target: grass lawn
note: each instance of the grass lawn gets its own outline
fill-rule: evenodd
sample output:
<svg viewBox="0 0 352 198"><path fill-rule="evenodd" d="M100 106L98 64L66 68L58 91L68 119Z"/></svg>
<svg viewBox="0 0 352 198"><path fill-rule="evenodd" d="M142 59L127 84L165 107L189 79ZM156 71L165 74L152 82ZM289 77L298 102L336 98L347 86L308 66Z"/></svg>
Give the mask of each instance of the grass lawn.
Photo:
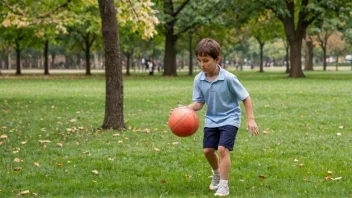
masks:
<svg viewBox="0 0 352 198"><path fill-rule="evenodd" d="M124 78L124 113L127 129L123 131L107 131L99 130L104 118L105 104L105 79L101 74L90 77L67 75L54 75L47 77L28 75L21 77L10 76L0 77L0 177L0 197L142 197L212 197L214 192L208 189L211 173L210 168L202 154L202 133L204 109L198 113L202 123L196 134L187 138L176 137L168 130L167 121L170 110L180 102L185 105L191 102L193 78L183 73L176 77L163 77L159 75L152 77L142 74ZM232 164L230 183L230 197L352 197L352 110L352 72L306 72L306 79L290 79L280 72L268 72L234 71L251 95L256 119L262 133L257 137L253 137L245 131L245 115L236 140L235 149L231 154Z"/></svg>

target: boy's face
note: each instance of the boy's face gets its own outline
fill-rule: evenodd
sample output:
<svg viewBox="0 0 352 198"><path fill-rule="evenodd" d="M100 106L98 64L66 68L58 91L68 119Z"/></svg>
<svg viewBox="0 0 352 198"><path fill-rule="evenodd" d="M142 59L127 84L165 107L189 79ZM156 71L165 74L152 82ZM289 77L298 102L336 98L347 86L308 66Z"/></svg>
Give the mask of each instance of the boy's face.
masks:
<svg viewBox="0 0 352 198"><path fill-rule="evenodd" d="M198 63L202 71L206 73L211 73L215 71L220 60L220 58L219 56L215 59L208 55L204 56L200 56L198 55L197 57Z"/></svg>

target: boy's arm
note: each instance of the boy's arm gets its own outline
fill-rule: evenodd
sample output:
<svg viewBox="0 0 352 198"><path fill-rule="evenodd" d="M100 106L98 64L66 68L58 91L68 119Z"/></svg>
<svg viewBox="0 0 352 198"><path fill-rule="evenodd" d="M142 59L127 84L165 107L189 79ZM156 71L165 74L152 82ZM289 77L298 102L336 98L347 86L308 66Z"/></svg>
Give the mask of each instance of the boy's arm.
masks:
<svg viewBox="0 0 352 198"><path fill-rule="evenodd" d="M202 109L202 108L204 104L205 103L196 102L194 102L190 104L186 107L188 107L194 110L194 111L198 111L198 110Z"/></svg>
<svg viewBox="0 0 352 198"><path fill-rule="evenodd" d="M252 105L250 96L249 96L243 100L243 103L246 111L247 117L247 130L251 130L253 135L255 135L255 136L259 134L259 130L257 125L255 121Z"/></svg>

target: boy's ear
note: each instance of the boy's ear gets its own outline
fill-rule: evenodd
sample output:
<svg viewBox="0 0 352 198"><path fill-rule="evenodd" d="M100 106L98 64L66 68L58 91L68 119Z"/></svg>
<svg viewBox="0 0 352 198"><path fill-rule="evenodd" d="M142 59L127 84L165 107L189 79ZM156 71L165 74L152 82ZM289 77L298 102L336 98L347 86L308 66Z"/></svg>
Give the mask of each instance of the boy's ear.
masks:
<svg viewBox="0 0 352 198"><path fill-rule="evenodd" d="M219 56L215 59L218 63L220 60L220 56Z"/></svg>

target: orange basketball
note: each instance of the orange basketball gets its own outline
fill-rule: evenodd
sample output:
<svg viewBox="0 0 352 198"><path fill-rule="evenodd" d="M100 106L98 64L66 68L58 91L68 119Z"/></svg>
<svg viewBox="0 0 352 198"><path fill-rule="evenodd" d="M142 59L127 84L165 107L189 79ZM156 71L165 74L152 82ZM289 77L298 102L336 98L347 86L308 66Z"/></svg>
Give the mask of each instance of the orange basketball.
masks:
<svg viewBox="0 0 352 198"><path fill-rule="evenodd" d="M193 135L197 130L199 126L199 119L195 111L189 107L183 106L184 107L179 107L173 110L170 115L168 121L169 128L170 128L173 133L177 136L182 137L187 137Z"/></svg>

